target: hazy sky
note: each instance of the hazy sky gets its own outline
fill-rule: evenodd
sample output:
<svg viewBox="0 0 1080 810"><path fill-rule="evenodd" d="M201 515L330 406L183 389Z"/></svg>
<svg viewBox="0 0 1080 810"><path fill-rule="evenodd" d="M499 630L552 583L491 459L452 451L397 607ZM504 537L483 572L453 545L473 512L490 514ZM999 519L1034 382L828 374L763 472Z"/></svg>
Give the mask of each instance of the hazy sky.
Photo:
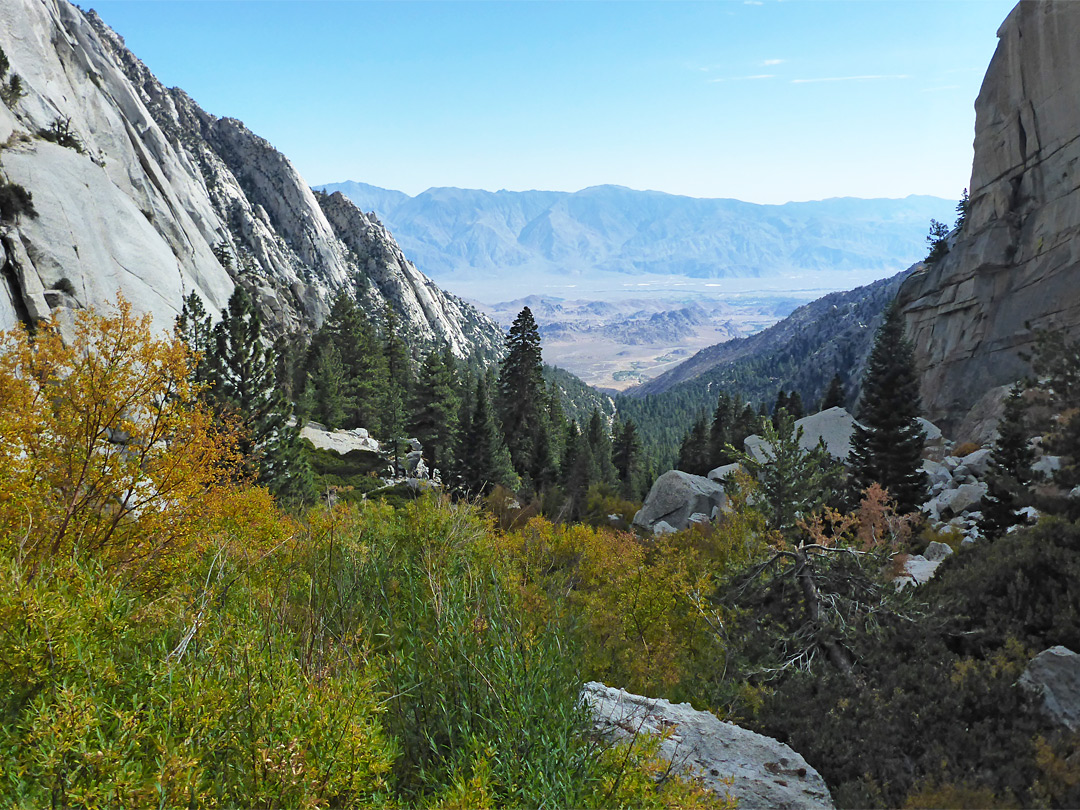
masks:
<svg viewBox="0 0 1080 810"><path fill-rule="evenodd" d="M604 183L697 196L726 197L768 203L842 196L904 196L915 192L957 198L970 178L975 98L996 44L996 31L1014 0L733 0L649 2L397 2L104 0L93 6L164 83L181 87L211 114L238 118L285 153L312 185L353 179L414 194L431 186L571 190Z"/></svg>

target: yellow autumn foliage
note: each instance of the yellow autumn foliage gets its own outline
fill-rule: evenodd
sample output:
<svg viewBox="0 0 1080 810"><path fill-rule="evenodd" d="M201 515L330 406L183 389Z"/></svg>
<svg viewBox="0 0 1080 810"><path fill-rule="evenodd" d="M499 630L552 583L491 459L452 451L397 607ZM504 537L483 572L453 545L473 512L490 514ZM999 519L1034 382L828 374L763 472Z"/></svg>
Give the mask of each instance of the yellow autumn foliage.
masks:
<svg viewBox="0 0 1080 810"><path fill-rule="evenodd" d="M120 568L147 587L172 577L181 558L164 552L187 550L208 512L208 491L227 482L237 462L232 435L214 424L189 376L189 351L178 337L153 333L149 315L136 316L121 297L114 309L104 314L89 310L75 313L73 332L65 343L56 317L38 326L33 334L20 327L0 335L0 536L0 542L19 559L35 568L63 559L94 557L110 568Z"/></svg>

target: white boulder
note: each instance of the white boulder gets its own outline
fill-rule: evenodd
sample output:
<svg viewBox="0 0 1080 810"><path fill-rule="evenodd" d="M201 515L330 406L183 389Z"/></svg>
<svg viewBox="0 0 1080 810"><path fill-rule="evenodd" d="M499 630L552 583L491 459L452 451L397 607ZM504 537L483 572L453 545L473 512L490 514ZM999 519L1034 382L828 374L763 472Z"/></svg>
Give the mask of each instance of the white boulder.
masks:
<svg viewBox="0 0 1080 810"><path fill-rule="evenodd" d="M596 729L607 737L622 741L631 740L642 734L661 736L670 731L661 743L660 752L678 771L698 778L704 786L718 793L737 799L740 810L763 810L775 808L830 808L834 805L824 780L799 754L783 743L721 720L710 713L695 710L688 703L674 704L662 699L650 699L590 681L583 689L583 699L591 709Z"/></svg>
<svg viewBox="0 0 1080 810"><path fill-rule="evenodd" d="M712 515L715 508L723 509L727 504L727 498L721 485L707 478L672 469L665 473L656 480L649 492L642 507L634 517L633 524L650 532L658 522L663 522L677 530L685 529L689 525L691 516L697 513Z"/></svg>

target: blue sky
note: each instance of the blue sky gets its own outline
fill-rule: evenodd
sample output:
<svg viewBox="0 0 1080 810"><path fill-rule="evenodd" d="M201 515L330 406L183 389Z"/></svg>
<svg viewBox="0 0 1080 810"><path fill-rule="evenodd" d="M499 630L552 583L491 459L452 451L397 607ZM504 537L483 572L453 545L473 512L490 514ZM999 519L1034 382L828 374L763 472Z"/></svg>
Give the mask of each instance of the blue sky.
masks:
<svg viewBox="0 0 1080 810"><path fill-rule="evenodd" d="M184 88L209 113L239 118L288 156L312 185L352 179L415 194L430 186L572 190L604 183L704 197L732 197L765 204L846 195L896 197L914 193L957 198L970 179L975 98L996 44L995 32L1015 2L998 0L747 0L600 2L470 2L107 0L92 5L163 82Z"/></svg>

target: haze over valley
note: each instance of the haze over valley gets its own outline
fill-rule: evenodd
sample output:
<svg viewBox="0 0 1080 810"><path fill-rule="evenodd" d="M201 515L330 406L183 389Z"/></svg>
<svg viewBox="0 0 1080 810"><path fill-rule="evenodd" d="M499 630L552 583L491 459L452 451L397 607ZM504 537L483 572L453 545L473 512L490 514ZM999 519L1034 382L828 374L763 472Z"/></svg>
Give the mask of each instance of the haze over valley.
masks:
<svg viewBox="0 0 1080 810"><path fill-rule="evenodd" d="M730 199L704 199L603 185L573 193L542 191L515 192L435 187L415 196L350 180L318 188L327 193L341 192L388 227L406 254L443 287L472 301L507 328L525 300L535 303L546 359L605 389L622 390L664 372L704 347L762 330L805 303L835 291L850 290L904 270L925 254L925 237L930 219L951 221L957 202L930 196L884 199L842 198L764 206Z"/></svg>

